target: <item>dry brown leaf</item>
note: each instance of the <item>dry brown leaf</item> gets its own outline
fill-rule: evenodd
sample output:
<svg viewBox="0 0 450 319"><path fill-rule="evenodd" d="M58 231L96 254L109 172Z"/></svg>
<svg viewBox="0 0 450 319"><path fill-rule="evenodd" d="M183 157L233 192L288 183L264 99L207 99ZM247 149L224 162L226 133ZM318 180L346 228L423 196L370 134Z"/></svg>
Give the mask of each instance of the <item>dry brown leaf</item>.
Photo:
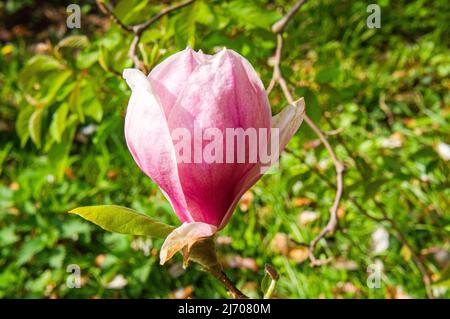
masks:
<svg viewBox="0 0 450 319"><path fill-rule="evenodd" d="M270 246L271 246L271 250L275 253L280 253L284 255L288 255L289 249L289 237L287 234L281 233L277 233L272 240Z"/></svg>
<svg viewBox="0 0 450 319"><path fill-rule="evenodd" d="M16 182L13 182L9 185L9 189L13 191L16 191L20 189L20 185Z"/></svg>
<svg viewBox="0 0 450 319"><path fill-rule="evenodd" d="M256 262L255 259L248 257L242 257L238 255L227 255L226 254L224 263L226 267L236 269L248 269L254 272L257 272L259 268L258 267Z"/></svg>
<svg viewBox="0 0 450 319"><path fill-rule="evenodd" d="M175 290L171 292L170 297L174 299L187 299L191 297L193 293L194 290L192 286L188 286L186 287L180 288Z"/></svg>
<svg viewBox="0 0 450 319"><path fill-rule="evenodd" d="M297 207L306 206L312 203L312 200L308 198L297 197L292 200L294 206Z"/></svg>
<svg viewBox="0 0 450 319"><path fill-rule="evenodd" d="M106 288L111 289L121 289L125 287L128 283L127 279L124 276L120 274L118 275L116 275L106 286Z"/></svg>
<svg viewBox="0 0 450 319"><path fill-rule="evenodd" d="M305 142L303 146L305 150L314 149L318 147L321 143L319 139L314 139L316 140L310 140L312 141Z"/></svg>
<svg viewBox="0 0 450 319"><path fill-rule="evenodd" d="M404 260L407 262L411 259L412 254L410 249L405 245L403 245L400 251L400 253Z"/></svg>
<svg viewBox="0 0 450 319"><path fill-rule="evenodd" d="M411 299L412 297L408 295L408 294L404 292L402 287L398 286L388 285L386 291L385 295L386 299Z"/></svg>
<svg viewBox="0 0 450 319"><path fill-rule="evenodd" d="M169 268L168 271L171 277L173 278L177 278L181 276L181 275L185 273L185 269L183 267L182 263L178 262L174 262Z"/></svg>
<svg viewBox="0 0 450 319"><path fill-rule="evenodd" d="M341 206L341 207L338 208L337 215L338 219L342 220L343 219L345 218L345 214L346 214L345 208Z"/></svg>
<svg viewBox="0 0 450 319"><path fill-rule="evenodd" d="M301 263L307 259L308 259L309 253L309 251L307 247L305 247L299 246L299 247L291 249L288 254L289 258L293 260L298 263Z"/></svg>
<svg viewBox="0 0 450 319"><path fill-rule="evenodd" d="M71 180L74 180L76 178L74 173L72 169L70 167L66 167L64 170L65 175Z"/></svg>
<svg viewBox="0 0 450 319"><path fill-rule="evenodd" d="M248 211L249 208L252 203L253 199L253 193L249 190L246 192L245 192L240 201L240 202L239 206L241 211L244 212Z"/></svg>
<svg viewBox="0 0 450 319"><path fill-rule="evenodd" d="M115 170L109 170L107 173L107 178L111 180L115 178L116 176L117 178L118 172Z"/></svg>
<svg viewBox="0 0 450 319"><path fill-rule="evenodd" d="M350 282L343 282L341 281L337 283L337 285L332 290L332 292L335 297L340 299L345 297L346 294L349 294L353 296L357 297L361 294L361 289L360 289Z"/></svg>
<svg viewBox="0 0 450 319"><path fill-rule="evenodd" d="M381 145L382 147L391 149L398 148L402 147L404 139L404 137L402 133L400 132L394 132L390 137L386 138L381 141Z"/></svg>
<svg viewBox="0 0 450 319"><path fill-rule="evenodd" d="M403 123L408 127L410 128L411 127L415 125L416 121L415 119L411 118L405 118L404 120L403 118Z"/></svg>
<svg viewBox="0 0 450 319"><path fill-rule="evenodd" d="M95 261L95 263L97 267L101 267L103 264L106 258L107 257L103 254L99 254L101 255L96 256Z"/></svg>
<svg viewBox="0 0 450 319"><path fill-rule="evenodd" d="M340 256L336 258L333 264L333 267L339 270L341 269L344 270L348 270L352 271L357 270L359 266L358 266L357 262L353 261L354 260L349 260L341 256Z"/></svg>
<svg viewBox="0 0 450 319"><path fill-rule="evenodd" d="M317 220L320 216L317 212L311 211L305 211L301 213L298 218L298 222L301 226L305 226Z"/></svg>
<svg viewBox="0 0 450 319"><path fill-rule="evenodd" d="M232 242L232 238L229 236L218 236L216 242L219 245L230 245Z"/></svg>

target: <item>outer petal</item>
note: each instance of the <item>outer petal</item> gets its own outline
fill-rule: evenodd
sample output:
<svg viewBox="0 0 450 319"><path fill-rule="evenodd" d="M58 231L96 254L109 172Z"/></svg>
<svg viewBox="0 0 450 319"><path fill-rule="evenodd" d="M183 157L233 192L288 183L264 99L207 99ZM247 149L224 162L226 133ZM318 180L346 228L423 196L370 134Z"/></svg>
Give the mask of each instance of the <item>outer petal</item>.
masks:
<svg viewBox="0 0 450 319"><path fill-rule="evenodd" d="M123 75L132 90L132 94L128 105L125 123L125 135L128 147L134 159L143 172L149 176L160 188L171 203L174 209L181 221L193 221L186 209L186 203L178 175L175 153L172 141L164 113L157 98L153 93L150 83L143 73L135 69L125 69Z"/></svg>
<svg viewBox="0 0 450 319"><path fill-rule="evenodd" d="M172 130L179 127L187 128L195 137L194 126L202 130L209 128L217 128L223 132L224 138L226 128L270 128L270 109L267 96L260 84L253 80L258 77L252 67L243 64L241 58L227 50L223 50L212 58L205 59L204 63L198 66L189 78L185 88L179 97L169 117L169 126ZM218 226L234 198L234 187L249 170L257 164L241 163L179 163L178 168L181 182L189 210L195 220ZM253 72L252 78L248 76Z"/></svg>
<svg viewBox="0 0 450 319"><path fill-rule="evenodd" d="M186 266L189 258L189 253L190 249L196 242L205 238L213 236L217 230L217 227L215 226L200 222L194 222L190 223L184 223L179 227L172 231L167 237L164 242L160 252L160 264L162 265L168 260L172 258L178 251L182 251L184 260L183 265Z"/></svg>
<svg viewBox="0 0 450 319"><path fill-rule="evenodd" d="M183 90L187 80L190 75L199 63L198 54L189 47L184 50L177 53L171 56L156 66L150 73L148 77L155 93L159 98L167 118L170 112L176 101L178 95Z"/></svg>
<svg viewBox="0 0 450 319"><path fill-rule="evenodd" d="M279 137L280 138L279 145L279 155L300 126L303 120L305 112L305 108L304 99L302 98L295 102L295 105L288 105L278 114L272 117L272 128L280 128ZM234 192L234 200L228 208L227 212L224 217L219 226L220 230L226 225L242 195L260 179L262 175L262 168L260 164L258 164L249 171L241 180L237 185Z"/></svg>

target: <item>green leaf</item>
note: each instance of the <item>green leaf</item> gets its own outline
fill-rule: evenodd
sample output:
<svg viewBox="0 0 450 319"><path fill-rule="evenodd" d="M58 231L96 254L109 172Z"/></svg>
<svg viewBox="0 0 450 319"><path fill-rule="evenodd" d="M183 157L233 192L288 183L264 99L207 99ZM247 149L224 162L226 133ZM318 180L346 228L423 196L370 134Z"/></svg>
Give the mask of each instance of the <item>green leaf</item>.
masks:
<svg viewBox="0 0 450 319"><path fill-rule="evenodd" d="M57 51L61 48L70 48L79 49L87 47L89 44L89 39L84 35L73 35L66 37L59 42L55 48Z"/></svg>
<svg viewBox="0 0 450 319"><path fill-rule="evenodd" d="M81 100L80 92L81 82L78 78L69 98L69 106L72 111L78 114L80 120L83 124L84 123L85 116L84 118L84 112L82 107Z"/></svg>
<svg viewBox="0 0 450 319"><path fill-rule="evenodd" d="M265 295L268 292L270 285L272 281L272 280L268 273L265 273L262 280L261 281L261 290Z"/></svg>
<svg viewBox="0 0 450 319"><path fill-rule="evenodd" d="M79 69L86 69L90 68L93 64L97 62L99 58L99 51L95 51L93 52L79 52L81 53L77 56L76 63L76 67Z"/></svg>
<svg viewBox="0 0 450 319"><path fill-rule="evenodd" d="M41 238L33 238L33 239L25 241L18 253L16 261L17 266L20 266L26 263L31 260L31 258L45 248L45 241Z"/></svg>
<svg viewBox="0 0 450 319"><path fill-rule="evenodd" d="M32 115L35 109L32 105L28 105L20 111L16 121L16 130L19 137L20 137L21 147L24 147L29 137L29 124L30 118Z"/></svg>
<svg viewBox="0 0 450 319"><path fill-rule="evenodd" d="M45 55L36 55L29 60L19 75L19 79L18 83L22 90L27 91L35 82L35 78L40 74L50 71L61 69L63 67L61 63L52 57Z"/></svg>
<svg viewBox="0 0 450 319"><path fill-rule="evenodd" d="M86 115L91 117L97 121L98 122L100 122L103 116L103 110L102 106L98 100L99 99L94 98L93 99L87 102L85 102L85 113Z"/></svg>
<svg viewBox="0 0 450 319"><path fill-rule="evenodd" d="M380 189L387 181L386 179L380 178L382 179L378 179L371 181L363 186L365 187L365 192L363 198L364 200L368 200L368 199L373 197L377 194Z"/></svg>
<svg viewBox="0 0 450 319"><path fill-rule="evenodd" d="M3 164L13 146L13 144L11 141L9 144L8 142L0 152L0 175L2 172Z"/></svg>
<svg viewBox="0 0 450 319"><path fill-rule="evenodd" d="M50 126L50 133L54 140L59 143L61 141L61 137L66 127L66 122L69 108L67 103L63 103L57 110L54 114L53 117L52 122Z"/></svg>
<svg viewBox="0 0 450 319"><path fill-rule="evenodd" d="M183 11L173 20L174 24L173 28L176 30L175 35L175 39L179 48L184 47L188 45L191 47L195 47L196 22L197 18L197 14L198 12L196 8L197 4L195 3L188 8Z"/></svg>
<svg viewBox="0 0 450 319"><path fill-rule="evenodd" d="M270 264L266 264L265 267L265 274L261 282L261 289L264 295L264 299L270 299L275 288L277 282L279 278L279 276L277 272Z"/></svg>
<svg viewBox="0 0 450 319"><path fill-rule="evenodd" d="M339 62L336 61L335 63L331 63L325 67L324 67L320 70L318 72L316 76L316 82L320 84L325 84L333 82L333 81L339 77L340 73L340 67Z"/></svg>
<svg viewBox="0 0 450 319"><path fill-rule="evenodd" d="M41 144L41 135L43 111L43 109L39 109L34 111L29 120L29 123L28 127L31 139L38 148L40 148Z"/></svg>
<svg viewBox="0 0 450 319"><path fill-rule="evenodd" d="M44 107L48 105L54 101L61 88L66 82L72 74L72 72L68 70L67 71L63 71L53 75L51 78L51 84L48 89L48 90L42 99L39 101L42 105Z"/></svg>
<svg viewBox="0 0 450 319"><path fill-rule="evenodd" d="M104 205L100 206L92 206L80 207L68 212L71 213L76 214L108 231L124 234L139 235L144 235L159 238L165 238L174 228L174 227L155 220L143 214L137 212L129 208L115 205Z"/></svg>
<svg viewBox="0 0 450 319"><path fill-rule="evenodd" d="M231 1L224 6L227 10L227 14L234 19L237 23L247 29L261 28L266 30L270 30L273 23L275 23L281 16L277 11L273 10L265 10L263 7L252 1Z"/></svg>

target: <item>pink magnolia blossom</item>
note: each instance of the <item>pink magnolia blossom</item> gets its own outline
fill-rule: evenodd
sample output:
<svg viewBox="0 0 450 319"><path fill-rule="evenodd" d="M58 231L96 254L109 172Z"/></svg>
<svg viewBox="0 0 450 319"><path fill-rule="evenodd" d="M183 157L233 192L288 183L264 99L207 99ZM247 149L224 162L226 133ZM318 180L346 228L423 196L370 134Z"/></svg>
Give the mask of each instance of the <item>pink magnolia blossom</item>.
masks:
<svg viewBox="0 0 450 319"><path fill-rule="evenodd" d="M288 105L277 115L272 118L268 98L260 78L247 60L232 50L225 49L213 56L187 49L171 56L154 68L147 77L136 69L125 69L124 77L132 90L125 121L125 136L129 150L140 169L156 183L169 201L178 217L183 223L205 224L211 227L203 231L205 225L197 229L197 236L210 235L225 226L243 193L251 187L262 175L260 162L229 163L183 162L179 160L172 134L176 128L185 128L194 135L195 126L203 131L209 128L215 128L222 132L229 128L255 129L275 127L279 128L279 147L281 151L301 124L304 108L303 100L299 100L295 105ZM209 144L203 142L202 149Z"/></svg>

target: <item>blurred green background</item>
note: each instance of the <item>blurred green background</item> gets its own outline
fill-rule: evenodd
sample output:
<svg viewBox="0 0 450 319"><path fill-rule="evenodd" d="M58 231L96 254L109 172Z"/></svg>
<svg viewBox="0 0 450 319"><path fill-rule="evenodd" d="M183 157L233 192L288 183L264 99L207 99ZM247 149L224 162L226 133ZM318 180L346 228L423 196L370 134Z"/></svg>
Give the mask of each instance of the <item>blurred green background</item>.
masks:
<svg viewBox="0 0 450 319"><path fill-rule="evenodd" d="M329 156L305 123L283 153L280 173L266 176L244 196L231 221L218 237L218 253L230 278L250 297L261 297L259 286L264 273L264 263L271 263L281 275L274 298L426 298L426 292L415 257L419 258L429 274L434 296L449 298L450 205L449 168L450 70L449 37L450 6L448 0L380 1L320 0L308 2L286 28L282 69L296 97L305 97L308 114L324 131L345 166L345 193L339 212L340 230L320 241L315 253L318 258L330 260L324 266L311 267L304 244L314 238L326 223L335 192L335 171ZM179 224L168 203L154 184L135 165L124 141L124 115L130 91L120 75L123 69L132 65L126 54L132 37L101 13L93 1L81 1L81 29L66 29L66 1L13 0L0 3L0 297L80 298L208 298L227 297L226 291L216 280L193 264L184 272L179 255L163 267L159 266L158 254L162 241L108 233L80 218L66 213L71 208L86 205L115 204L130 207L174 225ZM224 45L242 54L251 62L267 87L273 70L268 63L277 42L269 28L293 5L294 1L198 0L192 5L163 18L144 33L139 51L147 65L151 67L188 45L211 54ZM127 24L142 22L176 1L119 0L110 2L119 18ZM378 3L381 8L381 29L369 29L366 25L368 3ZM81 268L82 286L78 289L69 288L67 267L75 263ZM278 87L270 95L273 113L279 112L286 102ZM383 269L379 288L369 288L373 268L375 264Z"/></svg>

